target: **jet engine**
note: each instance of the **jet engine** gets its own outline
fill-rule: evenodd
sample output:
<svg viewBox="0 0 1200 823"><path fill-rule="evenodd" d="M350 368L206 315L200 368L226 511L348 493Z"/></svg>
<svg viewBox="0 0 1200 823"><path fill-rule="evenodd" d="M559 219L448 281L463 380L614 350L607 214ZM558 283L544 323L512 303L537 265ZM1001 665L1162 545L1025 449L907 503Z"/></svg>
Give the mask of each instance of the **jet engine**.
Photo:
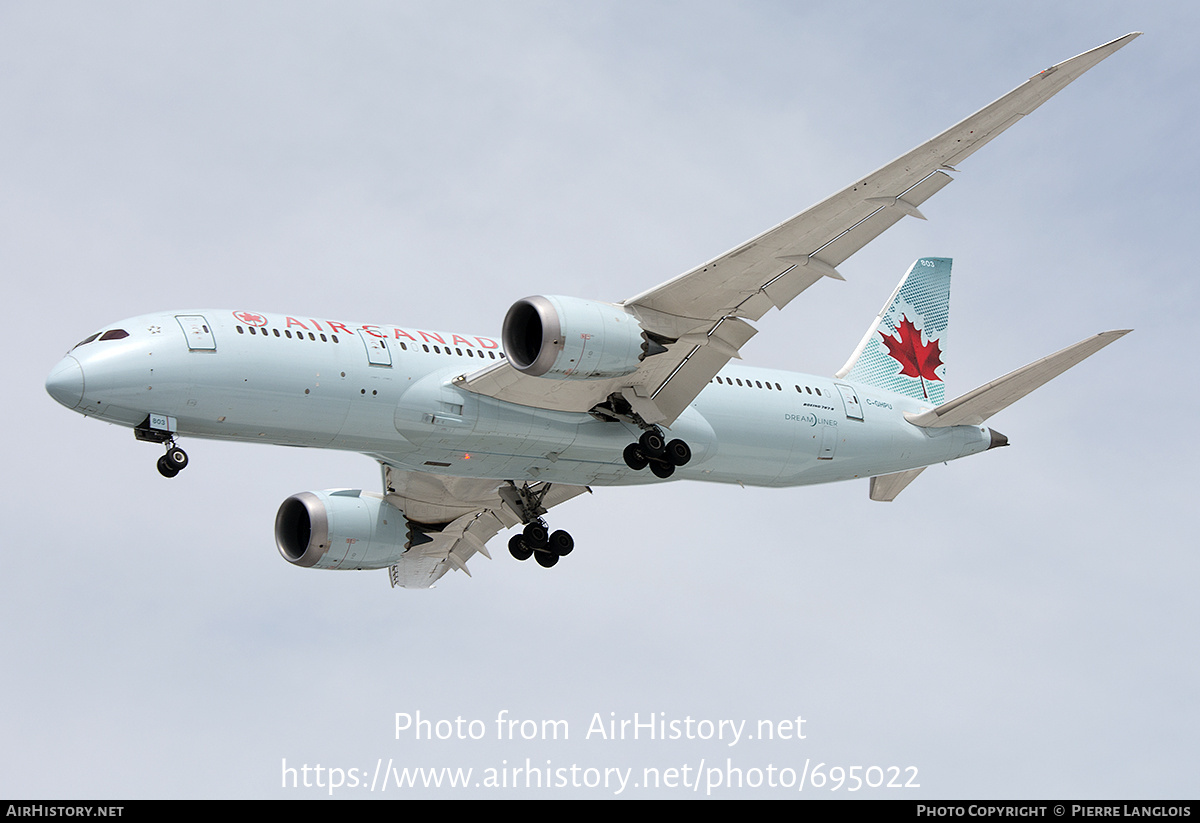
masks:
<svg viewBox="0 0 1200 823"><path fill-rule="evenodd" d="M353 489L297 493L285 500L278 511L275 523L275 537L280 554L291 564L309 568L355 570L385 568L399 562L406 550L408 523L403 513L385 501L381 495Z"/></svg>
<svg viewBox="0 0 1200 823"><path fill-rule="evenodd" d="M636 319L623 308L613 304L561 296L530 296L517 301L509 310L503 323L502 336L508 360L517 370L529 375L561 380L613 378L633 373L645 357L666 351L662 339L644 332Z"/></svg>

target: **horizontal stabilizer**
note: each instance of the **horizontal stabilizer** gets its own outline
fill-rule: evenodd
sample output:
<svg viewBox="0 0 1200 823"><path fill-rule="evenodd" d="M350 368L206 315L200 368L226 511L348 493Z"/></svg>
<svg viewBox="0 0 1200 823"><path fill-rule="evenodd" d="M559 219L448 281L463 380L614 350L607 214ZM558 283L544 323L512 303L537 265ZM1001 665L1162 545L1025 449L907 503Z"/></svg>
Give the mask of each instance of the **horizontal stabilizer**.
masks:
<svg viewBox="0 0 1200 823"><path fill-rule="evenodd" d="M892 474L870 477L870 499L883 502L891 502L918 476L923 472L926 467L917 468Z"/></svg>
<svg viewBox="0 0 1200 823"><path fill-rule="evenodd" d="M919 414L906 413L905 417L912 424L927 428L936 428L960 425L979 425L992 416L1123 336L1132 330L1115 330L1101 333L1023 367L942 405Z"/></svg>

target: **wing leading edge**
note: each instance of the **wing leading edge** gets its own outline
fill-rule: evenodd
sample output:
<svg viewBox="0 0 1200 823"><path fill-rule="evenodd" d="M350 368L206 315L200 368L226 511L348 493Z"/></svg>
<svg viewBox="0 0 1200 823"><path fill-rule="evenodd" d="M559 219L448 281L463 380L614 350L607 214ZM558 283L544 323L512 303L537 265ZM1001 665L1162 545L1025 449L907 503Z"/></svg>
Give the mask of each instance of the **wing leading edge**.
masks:
<svg viewBox="0 0 1200 823"><path fill-rule="evenodd" d="M747 321L760 319L772 305L779 310L823 276L843 280L836 267L906 215L924 219L918 207L953 180L947 172L1095 65L1141 35L1136 31L1041 71L1020 86L945 131L819 203L691 271L617 305L637 318L642 328L663 341L666 351L645 359L638 371L624 377L578 381L562 381L524 375L506 362L455 379L460 387L512 403L563 411L588 411L618 393L648 422L669 426L756 331Z"/></svg>

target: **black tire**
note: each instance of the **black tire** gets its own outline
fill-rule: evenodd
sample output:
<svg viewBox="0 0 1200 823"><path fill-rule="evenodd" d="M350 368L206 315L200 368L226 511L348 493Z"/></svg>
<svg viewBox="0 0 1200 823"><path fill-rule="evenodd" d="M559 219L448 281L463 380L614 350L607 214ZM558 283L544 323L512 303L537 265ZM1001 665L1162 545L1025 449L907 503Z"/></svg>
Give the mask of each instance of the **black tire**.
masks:
<svg viewBox="0 0 1200 823"><path fill-rule="evenodd" d="M675 470L674 464L659 461L655 461L650 464L650 469L655 476L662 479L666 479L672 476Z"/></svg>
<svg viewBox="0 0 1200 823"><path fill-rule="evenodd" d="M536 549L545 548L548 544L549 536L548 531L544 525L535 522L526 525L523 531L523 535L526 545L532 549Z"/></svg>
<svg viewBox="0 0 1200 823"><path fill-rule="evenodd" d="M624 450L623 457L628 467L636 471L645 469L649 461L639 444L635 443L631 443Z"/></svg>
<svg viewBox="0 0 1200 823"><path fill-rule="evenodd" d="M549 550L561 557L570 554L574 547L574 541L572 536L564 530L557 530L550 535L549 542Z"/></svg>
<svg viewBox="0 0 1200 823"><path fill-rule="evenodd" d="M522 535L514 535L510 540L508 545L510 553L514 558L520 561L525 561L533 554L533 550L527 546Z"/></svg>
<svg viewBox="0 0 1200 823"><path fill-rule="evenodd" d="M185 451L177 446L169 448L164 456L165 462L178 473L188 465L188 457Z"/></svg>
<svg viewBox="0 0 1200 823"><path fill-rule="evenodd" d="M690 448L686 442L680 439L674 439L667 444L666 449L666 455L668 460L677 467L685 465L689 462L692 456Z"/></svg>
<svg viewBox="0 0 1200 823"><path fill-rule="evenodd" d="M666 447L665 439L658 431L654 430L644 431L640 437L638 442L642 450L647 457L654 458L660 457L665 453Z"/></svg>
<svg viewBox="0 0 1200 823"><path fill-rule="evenodd" d="M550 568L557 564L559 557L557 554L552 554L544 551L536 552L535 558L538 564L545 568Z"/></svg>
<svg viewBox="0 0 1200 823"><path fill-rule="evenodd" d="M178 470L170 466L165 455L158 459L157 466L159 473L166 478L173 478L178 474Z"/></svg>

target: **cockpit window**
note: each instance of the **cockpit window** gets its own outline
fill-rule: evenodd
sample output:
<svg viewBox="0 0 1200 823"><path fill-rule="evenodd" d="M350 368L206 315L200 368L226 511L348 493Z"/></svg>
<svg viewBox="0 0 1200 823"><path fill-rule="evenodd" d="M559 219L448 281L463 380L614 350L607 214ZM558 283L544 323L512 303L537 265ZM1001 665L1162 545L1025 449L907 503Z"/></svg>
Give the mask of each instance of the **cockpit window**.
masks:
<svg viewBox="0 0 1200 823"><path fill-rule="evenodd" d="M88 344L98 339L102 341L118 340L129 337L129 333L122 329L114 329L91 335L74 346L72 350Z"/></svg>

